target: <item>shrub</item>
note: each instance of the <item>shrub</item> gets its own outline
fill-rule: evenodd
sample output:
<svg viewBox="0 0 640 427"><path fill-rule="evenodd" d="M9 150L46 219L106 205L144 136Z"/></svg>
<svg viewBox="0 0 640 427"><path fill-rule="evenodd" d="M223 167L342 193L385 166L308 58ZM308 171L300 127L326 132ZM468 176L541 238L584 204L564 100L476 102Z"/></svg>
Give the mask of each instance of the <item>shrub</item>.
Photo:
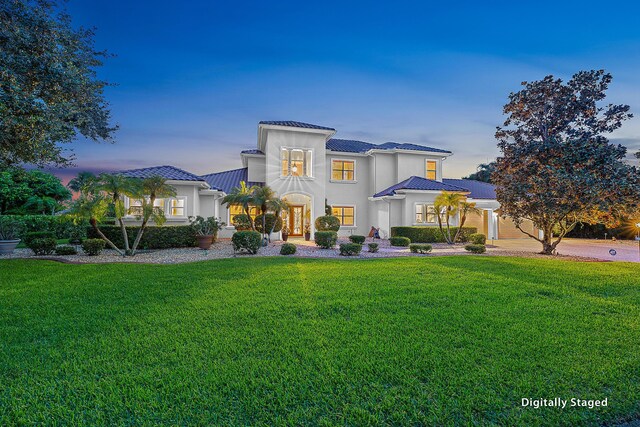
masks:
<svg viewBox="0 0 640 427"><path fill-rule="evenodd" d="M29 248L31 248L31 245L34 240L38 239L47 238L51 238L55 240L55 235L53 232L49 231L38 231L34 232L30 232L26 233L23 237L23 243Z"/></svg>
<svg viewBox="0 0 640 427"><path fill-rule="evenodd" d="M68 238L71 230L78 228L84 229L89 223L84 222L76 226L68 216L34 215L1 215L6 219L11 219L15 221L19 224L21 232L17 238L24 239L25 234L30 232L47 231L53 233L53 238L60 239Z"/></svg>
<svg viewBox="0 0 640 427"><path fill-rule="evenodd" d="M431 252L432 251L432 247L430 244L426 244L414 243L409 245L410 251L413 253L426 254Z"/></svg>
<svg viewBox="0 0 640 427"><path fill-rule="evenodd" d="M256 254L261 245L262 241L262 237L260 233L256 231L238 231L233 234L232 238L232 242L233 246L235 252L246 251L251 254Z"/></svg>
<svg viewBox="0 0 640 427"><path fill-rule="evenodd" d="M256 216L254 221L256 230L262 233L269 233L274 225L275 223L275 227L272 232L277 232L281 231L283 223L282 218L273 214L268 213L265 218L266 230L267 231L263 231L263 214Z"/></svg>
<svg viewBox="0 0 640 427"><path fill-rule="evenodd" d="M12 216L0 215L0 240L16 240L21 238L22 234L23 226L21 222Z"/></svg>
<svg viewBox="0 0 640 427"><path fill-rule="evenodd" d="M486 248L485 245L477 244L467 244L464 249L470 252L479 254L484 253L486 252Z"/></svg>
<svg viewBox="0 0 640 427"><path fill-rule="evenodd" d="M68 236L70 245L71 244L81 244L82 242L86 237L86 228L74 227L70 232Z"/></svg>
<svg viewBox="0 0 640 427"><path fill-rule="evenodd" d="M75 247L67 245L64 245L60 246L56 246L55 251L56 255L76 255L77 251Z"/></svg>
<svg viewBox="0 0 640 427"><path fill-rule="evenodd" d="M478 233L474 233L469 235L469 241L473 244L485 245L486 243L486 237L484 234Z"/></svg>
<svg viewBox="0 0 640 427"><path fill-rule="evenodd" d="M85 253L90 256L97 256L102 252L105 247L105 241L101 239L88 238L90 239L84 240L82 244L82 248Z"/></svg>
<svg viewBox="0 0 640 427"><path fill-rule="evenodd" d="M38 238L30 239L30 243L28 246L34 253L36 255L50 255L55 251L57 243L55 238L50 237L42 237Z"/></svg>
<svg viewBox="0 0 640 427"><path fill-rule="evenodd" d="M379 249L379 244L377 243L369 243L368 246L368 251L371 253L377 253Z"/></svg>
<svg viewBox="0 0 640 427"><path fill-rule="evenodd" d="M351 235L350 237L349 235L349 239L352 243L363 244L365 241L365 236L359 235Z"/></svg>
<svg viewBox="0 0 640 427"><path fill-rule="evenodd" d="M144 249L163 249L172 248L193 247L197 246L196 234L193 228L189 225L181 226L148 226L145 230L140 242L139 248ZM99 227L103 234L113 242L116 246L120 248L124 247L123 237L119 226L107 225L103 225ZM139 228L138 226L126 226L130 247L132 246ZM100 238L93 228L87 228L87 238Z"/></svg>
<svg viewBox="0 0 640 427"><path fill-rule="evenodd" d="M334 247L337 242L337 233L334 231L316 231L314 237L316 245L321 248L326 249L330 249Z"/></svg>
<svg viewBox="0 0 640 427"><path fill-rule="evenodd" d="M245 214L238 214L233 217L231 222L236 229L238 231L242 231L251 230L251 223L249 217Z"/></svg>
<svg viewBox="0 0 640 427"><path fill-rule="evenodd" d="M444 243L446 242L439 228L440 227L428 226L400 226L391 228L391 237L399 236L409 238L414 243ZM470 235L477 232L477 228L473 227L463 227L459 239L460 242L467 242ZM454 236L458 229L458 227L451 227L451 235Z"/></svg>
<svg viewBox="0 0 640 427"><path fill-rule="evenodd" d="M392 237L389 239L391 246L406 247L410 245L411 241L409 238L400 236L395 236L397 237Z"/></svg>
<svg viewBox="0 0 640 427"><path fill-rule="evenodd" d="M362 249L362 245L357 243L342 243L344 244L340 244L340 255L345 256L352 256L359 255Z"/></svg>
<svg viewBox="0 0 640 427"><path fill-rule="evenodd" d="M331 215L320 216L320 217L316 218L315 223L315 227L316 231L332 231L337 232L340 227L340 222L339 218Z"/></svg>
<svg viewBox="0 0 640 427"><path fill-rule="evenodd" d="M295 244L289 243L284 243L281 248L280 253L282 255L291 255L295 254L297 249Z"/></svg>

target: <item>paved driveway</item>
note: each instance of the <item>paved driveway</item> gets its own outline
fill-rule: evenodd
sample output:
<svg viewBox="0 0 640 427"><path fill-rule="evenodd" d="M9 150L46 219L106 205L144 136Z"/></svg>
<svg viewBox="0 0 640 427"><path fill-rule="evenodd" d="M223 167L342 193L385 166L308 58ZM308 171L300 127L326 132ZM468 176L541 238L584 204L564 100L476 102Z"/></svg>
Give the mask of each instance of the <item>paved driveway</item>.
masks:
<svg viewBox="0 0 640 427"><path fill-rule="evenodd" d="M570 255L588 257L611 261L623 261L640 262L640 258L638 242L632 241L590 240L584 239L563 239L561 243L556 247L558 253L562 255ZM540 243L532 239L505 239L492 241L495 246L509 250L516 251L541 252L542 246ZM616 255L612 256L609 252L611 248L616 251ZM491 245L491 240L486 242Z"/></svg>

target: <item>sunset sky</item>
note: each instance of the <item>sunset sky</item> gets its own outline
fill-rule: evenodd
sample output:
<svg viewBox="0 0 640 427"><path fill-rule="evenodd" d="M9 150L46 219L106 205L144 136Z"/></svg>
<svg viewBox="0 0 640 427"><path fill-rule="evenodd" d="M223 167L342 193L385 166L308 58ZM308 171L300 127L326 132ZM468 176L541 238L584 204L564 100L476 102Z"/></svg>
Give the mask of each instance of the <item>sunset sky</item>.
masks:
<svg viewBox="0 0 640 427"><path fill-rule="evenodd" d="M118 85L106 90L115 121L120 127L113 145L80 141L68 146L75 150L77 167L57 172L65 181L80 170L99 171L170 164L201 174L240 167L239 151L256 146L257 123L261 120L296 120L337 128L337 137L359 139L375 143L390 141L419 143L451 150L455 153L445 166L445 176L455 178L472 173L478 163L490 161L498 154L493 134L504 119L501 111L509 92L518 90L521 81L539 79L549 74L566 79L580 69L605 69L614 75L607 102L629 104L637 115L612 137L633 151L640 149L640 7L635 3L545 2L379 2L270 2L70 0L67 5L76 25L96 26L96 48L116 54L99 72L102 78Z"/></svg>

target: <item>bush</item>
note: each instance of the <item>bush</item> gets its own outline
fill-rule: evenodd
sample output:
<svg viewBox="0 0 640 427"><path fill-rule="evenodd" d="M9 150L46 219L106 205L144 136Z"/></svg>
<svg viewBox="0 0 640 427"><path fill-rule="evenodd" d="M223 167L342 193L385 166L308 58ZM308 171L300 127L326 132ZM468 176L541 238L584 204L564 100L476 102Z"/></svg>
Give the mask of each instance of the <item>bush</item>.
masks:
<svg viewBox="0 0 640 427"><path fill-rule="evenodd" d="M5 218L15 220L20 226L21 232L18 238L23 239L26 233L43 231L47 231L53 233L53 237L57 239L63 239L68 238L72 230L79 228L84 229L88 224L86 221L78 225L74 224L68 216L34 215L1 215Z"/></svg>
<svg viewBox="0 0 640 427"><path fill-rule="evenodd" d="M345 256L352 256L359 255L362 249L362 245L357 243L343 243L341 244L340 245L340 255Z"/></svg>
<svg viewBox="0 0 640 427"><path fill-rule="evenodd" d="M262 241L262 237L260 233L256 231L238 231L233 234L232 238L232 242L235 253L244 250L251 254L256 254L261 245Z"/></svg>
<svg viewBox="0 0 640 427"><path fill-rule="evenodd" d="M365 236L359 235L351 235L350 237L349 235L349 239L352 243L363 244L365 241Z"/></svg>
<svg viewBox="0 0 640 427"><path fill-rule="evenodd" d="M379 249L379 244L377 243L369 243L368 246L368 251L371 253L377 253Z"/></svg>
<svg viewBox="0 0 640 427"><path fill-rule="evenodd" d="M423 244L415 243L409 245L410 250L412 253L416 253L425 254L430 253L432 250L432 246L428 244Z"/></svg>
<svg viewBox="0 0 640 427"><path fill-rule="evenodd" d="M193 247L197 246L196 234L193 228L189 225L181 226L148 226L145 230L139 245L139 249L163 249L172 248ZM120 226L104 225L99 227L103 234L119 248L123 248L124 244ZM133 244L139 228L139 226L126 226L130 248ZM98 238L100 237L92 227L87 229L87 238Z"/></svg>
<svg viewBox="0 0 640 427"><path fill-rule="evenodd" d="M70 245L71 244L81 244L82 242L86 237L86 228L81 228L75 227L77 228L72 229L68 236Z"/></svg>
<svg viewBox="0 0 640 427"><path fill-rule="evenodd" d="M55 238L49 237L43 237L39 238L35 238L30 240L30 244L28 246L34 253L36 255L49 255L55 252L57 243Z"/></svg>
<svg viewBox="0 0 640 427"><path fill-rule="evenodd" d="M291 255L295 254L297 249L295 244L289 243L284 243L281 248L280 253L282 255Z"/></svg>
<svg viewBox="0 0 640 427"><path fill-rule="evenodd" d="M478 233L474 233L469 235L469 241L473 244L485 245L486 243L486 237L484 234Z"/></svg>
<svg viewBox="0 0 640 427"><path fill-rule="evenodd" d="M251 223L249 218L250 217L245 214L238 214L233 217L231 222L234 227L235 227L237 231L244 231L251 230Z"/></svg>
<svg viewBox="0 0 640 427"><path fill-rule="evenodd" d="M400 236L395 236L397 237L392 237L389 239L391 246L406 247L410 245L411 241L409 238Z"/></svg>
<svg viewBox="0 0 640 427"><path fill-rule="evenodd" d="M332 231L337 232L340 227L340 222L339 218L331 215L320 216L320 217L316 218L315 223L315 227L316 231Z"/></svg>
<svg viewBox="0 0 640 427"><path fill-rule="evenodd" d="M391 236L406 237L410 239L412 243L444 243L446 242L439 228L440 227L428 226L400 226L391 228ZM477 232L477 228L473 227L463 227L459 239L460 242L467 242L470 235ZM454 236L458 229L458 227L451 227L451 235Z"/></svg>
<svg viewBox="0 0 640 427"><path fill-rule="evenodd" d="M280 232L282 228L283 223L282 218L273 214L267 213L265 219L266 227L266 231L263 231L263 215L257 215L254 221L256 230L262 233L269 233L274 225L275 223L275 227L272 232Z"/></svg>
<svg viewBox="0 0 640 427"><path fill-rule="evenodd" d="M60 246L56 246L55 251L56 255L76 255L77 251L75 247L67 245L64 245Z"/></svg>
<svg viewBox="0 0 640 427"><path fill-rule="evenodd" d="M478 254L485 253L486 249L485 245L477 244L469 244L465 246L465 250L466 250L470 252Z"/></svg>
<svg viewBox="0 0 640 427"><path fill-rule="evenodd" d="M55 240L55 235L53 232L49 231L37 231L35 232L30 232L26 233L23 237L23 243L29 248L31 248L31 244L32 244L34 240L39 239L46 238L50 238Z"/></svg>
<svg viewBox="0 0 640 427"><path fill-rule="evenodd" d="M97 256L102 252L105 247L105 241L101 239L90 238L83 241L82 246L83 251L89 256Z"/></svg>
<svg viewBox="0 0 640 427"><path fill-rule="evenodd" d="M334 247L337 242L337 233L334 231L316 231L314 237L315 242L318 247L325 249L330 249Z"/></svg>

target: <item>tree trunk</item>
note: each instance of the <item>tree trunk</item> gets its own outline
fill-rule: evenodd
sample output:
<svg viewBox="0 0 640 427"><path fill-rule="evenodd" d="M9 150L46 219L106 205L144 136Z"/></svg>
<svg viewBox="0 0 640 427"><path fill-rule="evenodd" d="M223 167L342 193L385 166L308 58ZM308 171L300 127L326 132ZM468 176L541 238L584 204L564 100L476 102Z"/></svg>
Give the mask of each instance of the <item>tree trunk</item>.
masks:
<svg viewBox="0 0 640 427"><path fill-rule="evenodd" d="M130 254L130 250L126 228L124 222L122 218L118 218L118 220L123 237L124 241L124 247L125 251L123 256L129 254Z"/></svg>
<svg viewBox="0 0 640 427"><path fill-rule="evenodd" d="M119 254L124 256L124 254L111 240L107 238L97 226L97 222L95 218L90 218L90 223L93 228L100 237L113 249Z"/></svg>
<svg viewBox="0 0 640 427"><path fill-rule="evenodd" d="M131 249L131 256L134 256L140 241L146 228L149 219L151 215L150 212L147 216L143 211L143 220L140 228L137 234L133 245ZM151 196L149 202L152 210L155 203L156 196Z"/></svg>
<svg viewBox="0 0 640 427"><path fill-rule="evenodd" d="M543 248L542 252L539 254L549 255L553 255L555 251L557 244L560 242L561 238L554 242L552 242L552 237L553 235L551 226L547 226L543 231L543 237L541 241Z"/></svg>
<svg viewBox="0 0 640 427"><path fill-rule="evenodd" d="M463 226L466 221L466 215L463 215L460 220L460 222L458 226L458 229L454 237L453 242L455 243L458 239L461 232Z"/></svg>

